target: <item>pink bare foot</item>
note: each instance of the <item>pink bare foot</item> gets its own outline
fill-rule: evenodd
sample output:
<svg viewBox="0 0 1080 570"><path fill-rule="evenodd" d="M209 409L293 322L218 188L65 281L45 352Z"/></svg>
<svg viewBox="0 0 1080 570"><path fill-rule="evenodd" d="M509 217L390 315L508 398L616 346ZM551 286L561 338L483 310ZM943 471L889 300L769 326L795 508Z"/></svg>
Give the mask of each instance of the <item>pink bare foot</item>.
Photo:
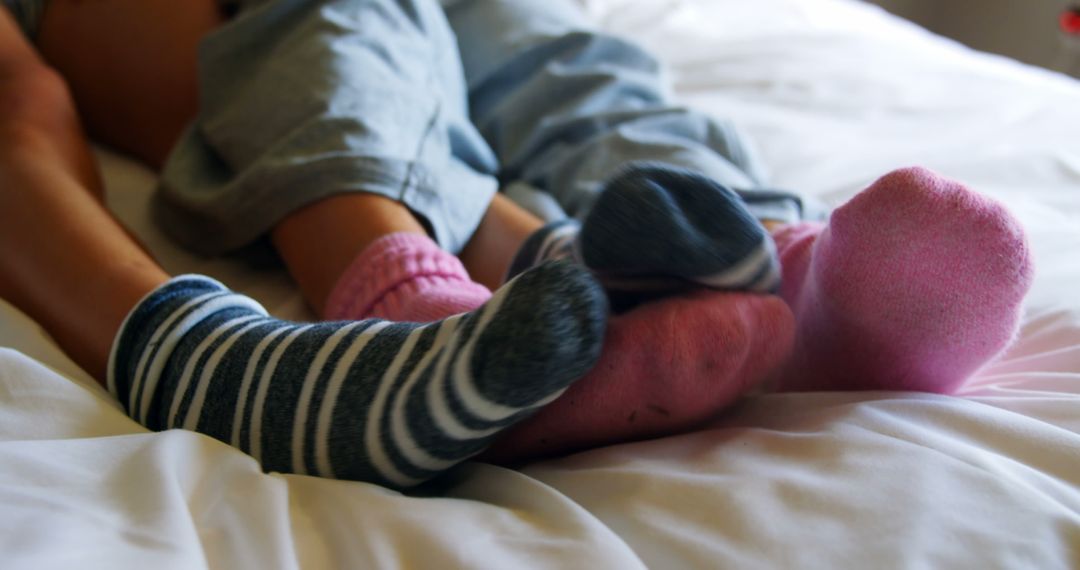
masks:
<svg viewBox="0 0 1080 570"><path fill-rule="evenodd" d="M790 310L779 297L744 293L701 291L648 303L621 315L611 317L600 361L586 376L570 387L561 397L497 439L481 458L498 463L514 463L602 445L662 436L690 429L713 417L772 373L787 359L793 339L794 324Z"/></svg>

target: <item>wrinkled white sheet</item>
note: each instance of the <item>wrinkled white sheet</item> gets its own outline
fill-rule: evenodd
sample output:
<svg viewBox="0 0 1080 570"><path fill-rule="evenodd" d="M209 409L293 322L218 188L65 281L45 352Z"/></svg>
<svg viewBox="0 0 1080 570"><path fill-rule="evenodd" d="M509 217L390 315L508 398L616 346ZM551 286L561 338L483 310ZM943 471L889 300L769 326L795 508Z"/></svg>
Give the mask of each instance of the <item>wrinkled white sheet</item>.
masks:
<svg viewBox="0 0 1080 570"><path fill-rule="evenodd" d="M981 372L961 398L892 393L764 395L752 398L705 430L681 436L597 450L515 471L471 463L452 476L439 499L407 497L365 484L261 473L252 459L211 439L187 432L150 433L132 422L27 319L0 301L0 354L0 568L359 568L363 567L588 568L683 567L1080 568L1080 132L1080 83L943 41L852 0L587 0L588 9L607 28L651 45L670 65L677 92L691 104L734 119L754 137L778 187L800 190L836 204L890 168L919 163L963 180L1008 203L1030 231L1039 270L1019 341L1003 360ZM148 223L145 206L153 176L130 163L103 153L113 209L144 238L170 271L209 273L258 298L279 316L303 317L304 308L286 276L277 269L234 260L200 260L170 246Z"/></svg>

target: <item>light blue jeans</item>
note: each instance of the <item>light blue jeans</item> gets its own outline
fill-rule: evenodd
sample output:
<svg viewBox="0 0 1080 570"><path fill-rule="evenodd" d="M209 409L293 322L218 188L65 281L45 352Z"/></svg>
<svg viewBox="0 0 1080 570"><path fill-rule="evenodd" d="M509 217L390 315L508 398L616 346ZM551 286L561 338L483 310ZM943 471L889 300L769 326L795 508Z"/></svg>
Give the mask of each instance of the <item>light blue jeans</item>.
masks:
<svg viewBox="0 0 1080 570"><path fill-rule="evenodd" d="M674 104L657 60L635 44L594 30L574 0L399 0L239 0L239 15L203 41L200 50L200 112L168 159L154 203L155 219L183 245L208 255L226 252L253 242L292 211L327 196L350 192L376 193L402 202L423 220L443 247L455 253L465 246L498 188L511 188L510 197L547 206L550 215L584 216L604 182L630 161L651 161L694 170L742 192L750 209L763 218L797 220L802 205L793 195L757 192L765 183L758 163L731 124ZM42 0L3 0L21 5Z"/></svg>

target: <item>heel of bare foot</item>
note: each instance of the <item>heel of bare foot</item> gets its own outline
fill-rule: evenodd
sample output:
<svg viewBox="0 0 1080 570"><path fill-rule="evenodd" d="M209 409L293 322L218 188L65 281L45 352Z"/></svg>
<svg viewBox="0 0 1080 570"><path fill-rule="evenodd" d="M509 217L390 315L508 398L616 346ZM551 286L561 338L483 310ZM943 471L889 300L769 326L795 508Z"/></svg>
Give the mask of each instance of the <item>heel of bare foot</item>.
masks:
<svg viewBox="0 0 1080 570"><path fill-rule="evenodd" d="M772 374L787 360L794 337L794 320L786 304L776 296L702 291L643 304L628 312L610 319L600 360L592 370L555 401L499 438L482 459L507 464L599 446L663 436L688 430L715 416Z"/></svg>

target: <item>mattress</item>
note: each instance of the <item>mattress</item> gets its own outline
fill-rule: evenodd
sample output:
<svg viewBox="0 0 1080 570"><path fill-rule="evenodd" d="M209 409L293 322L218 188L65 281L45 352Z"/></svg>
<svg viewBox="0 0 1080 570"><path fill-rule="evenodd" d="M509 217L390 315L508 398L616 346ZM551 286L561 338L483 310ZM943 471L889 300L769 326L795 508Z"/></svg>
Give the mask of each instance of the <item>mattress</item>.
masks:
<svg viewBox="0 0 1080 570"><path fill-rule="evenodd" d="M917 163L956 178L1004 202L1029 231L1037 269L1018 340L999 361L981 370L957 397L892 392L759 394L746 399L701 430L665 438L597 449L512 470L470 461L421 494L406 495L362 483L263 472L252 458L208 437L182 431L151 433L135 423L29 319L0 301L0 566L7 568L500 568L712 568L916 567L1080 568L1080 135L1080 81L967 49L854 0L585 0L589 15L606 29L650 46L667 65L675 92L684 102L734 122L754 140L775 185L839 205L885 171ZM249 257L201 259L173 246L149 221L148 205L154 174L123 158L100 150L110 206L172 273L207 273L260 300L274 315L309 318L296 288L277 264Z"/></svg>

